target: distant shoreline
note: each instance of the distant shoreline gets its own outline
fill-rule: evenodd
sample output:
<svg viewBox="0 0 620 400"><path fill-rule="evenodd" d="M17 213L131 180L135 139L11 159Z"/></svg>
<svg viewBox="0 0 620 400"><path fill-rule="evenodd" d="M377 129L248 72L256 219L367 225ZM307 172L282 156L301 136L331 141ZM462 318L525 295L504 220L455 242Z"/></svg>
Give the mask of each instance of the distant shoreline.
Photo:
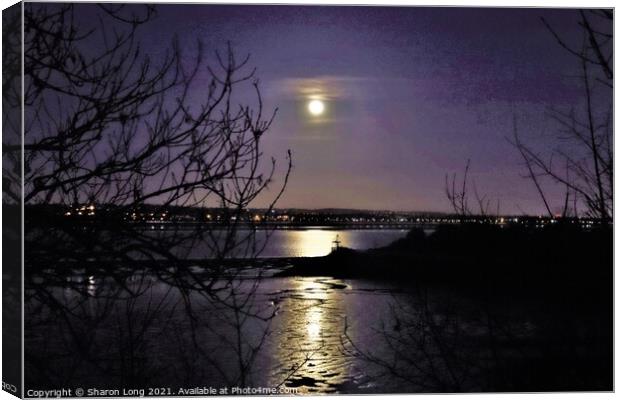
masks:
<svg viewBox="0 0 620 400"><path fill-rule="evenodd" d="M234 228L238 230L310 230L314 229L331 230L409 230L413 228L434 228L443 224L437 223L432 224L412 223L407 224L344 224L338 225L290 224L286 225L282 224L268 224L246 225L239 225ZM231 225L196 223L147 223L143 224L127 225L129 226L142 227L146 229L172 229L176 228L187 229L203 228L226 229L230 229Z"/></svg>

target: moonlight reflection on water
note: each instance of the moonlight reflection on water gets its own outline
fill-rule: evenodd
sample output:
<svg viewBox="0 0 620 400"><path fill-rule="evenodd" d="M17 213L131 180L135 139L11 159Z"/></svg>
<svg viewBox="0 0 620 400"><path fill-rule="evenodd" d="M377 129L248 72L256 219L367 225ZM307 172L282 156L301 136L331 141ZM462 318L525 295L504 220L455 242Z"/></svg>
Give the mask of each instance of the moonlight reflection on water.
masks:
<svg viewBox="0 0 620 400"><path fill-rule="evenodd" d="M473 365L486 365L485 352L479 347L462 345L480 342L487 322L478 315L480 308L460 296L448 296L440 291L430 296L407 291L404 287L361 280L341 280L328 277L291 277L238 280L234 287L238 297L256 290L248 299L248 310L269 310L274 312L272 319L250 318L238 327L230 308L193 290L186 297L168 282L151 274L140 277L137 271L123 281L135 296L109 296L119 291L119 282L113 279L95 276L82 272L68 277L74 283L73 288L83 287L85 291L68 291L63 286L52 288L47 297L30 296L26 311L44 310L29 320L27 343L29 351L26 358L33 382L43 382L33 363L38 362L50 371L73 371L71 376L54 376L46 382L49 388L57 386L55 379L67 380L72 385L82 381L95 386L122 386L129 370L134 387L148 387L153 381L170 387L210 385L216 387L240 385L297 388L298 393L357 393L423 391L427 386L402 381L389 373L382 366L355 353L360 349L380 361L399 360L398 370L410 374L416 373L404 362L412 358L417 364L440 366L446 362L435 346L436 341L465 340L454 348ZM516 317L508 327L513 334L529 340L533 324ZM242 343L244 350L256 350L240 384L239 354L234 343ZM460 330L455 337L449 315L457 311ZM409 329L400 329L393 316L394 311ZM433 367L437 379L445 379L445 371ZM398 340L396 349L386 342L387 336ZM437 337L429 341L427 336L430 325ZM60 309L50 307L60 307L70 313L59 318ZM43 365L37 355L42 354L47 361ZM191 302L191 313L182 305ZM475 380L471 390L482 387ZM137 335L130 335L138 326L140 330ZM82 349L84 339L90 347Z"/></svg>
<svg viewBox="0 0 620 400"><path fill-rule="evenodd" d="M344 355L341 348L341 337L344 327L345 312L343 305L344 291L334 287L340 287L340 281L335 282L328 278L299 278L294 281L291 289L282 300L281 306L284 311L275 322L273 340L277 347L274 354L276 367L272 382L276 385L283 384L289 387L298 387L300 391L305 393L320 392L334 392L349 379L350 361Z"/></svg>
<svg viewBox="0 0 620 400"><path fill-rule="evenodd" d="M340 246L354 249L363 250L384 246L406 235L407 230L401 229L384 229L338 230L326 228L313 228L309 229L300 229L281 231L275 231L271 237L265 252L261 256L271 256L275 253L277 257L293 256L298 257L314 257L325 256L331 252L335 244L335 240L339 241Z"/></svg>
<svg viewBox="0 0 620 400"><path fill-rule="evenodd" d="M315 257L324 256L330 253L334 244L334 240L339 239L341 246L359 250L363 250L385 246L407 235L407 229L335 229L327 227L312 227L308 228L277 229L272 231L268 229L254 231L257 248L262 249L257 258L302 257ZM199 259L211 253L216 244L221 248L226 232L214 230L212 239L206 240L195 244L188 253L187 249L180 249L178 256L182 258ZM146 234L158 236L174 235L175 231L157 231L149 232ZM244 236L250 231L239 231Z"/></svg>
<svg viewBox="0 0 620 400"><path fill-rule="evenodd" d="M318 229L316 230L304 230L294 231L290 238L292 247L297 248L299 252L299 256L306 257L313 257L327 255L330 251L337 234L334 231Z"/></svg>

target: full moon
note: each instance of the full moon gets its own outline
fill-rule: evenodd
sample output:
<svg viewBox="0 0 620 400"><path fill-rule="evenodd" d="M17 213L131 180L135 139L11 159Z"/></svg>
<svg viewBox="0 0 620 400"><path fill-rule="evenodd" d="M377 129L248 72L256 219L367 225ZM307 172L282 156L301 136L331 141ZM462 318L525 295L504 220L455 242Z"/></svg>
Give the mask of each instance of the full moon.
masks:
<svg viewBox="0 0 620 400"><path fill-rule="evenodd" d="M321 115L324 111L325 107L324 103L320 100L313 100L308 103L308 109L311 114L316 116Z"/></svg>

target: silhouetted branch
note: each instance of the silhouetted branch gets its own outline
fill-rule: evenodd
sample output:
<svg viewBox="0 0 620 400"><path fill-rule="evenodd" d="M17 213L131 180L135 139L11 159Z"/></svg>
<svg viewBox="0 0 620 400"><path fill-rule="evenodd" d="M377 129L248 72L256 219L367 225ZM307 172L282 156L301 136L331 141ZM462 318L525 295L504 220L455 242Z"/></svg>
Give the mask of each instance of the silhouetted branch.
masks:
<svg viewBox="0 0 620 400"><path fill-rule="evenodd" d="M580 23L585 38L581 48L568 44L551 26L548 21L542 19L543 23L561 46L578 59L580 67L584 102L582 111L578 113L573 109L567 112L554 109L549 110L549 115L559 126L557 137L558 148L536 151L520 139L515 120L513 138L511 142L519 151L528 171L527 177L533 182L550 216L552 215L550 200L543 191L541 178L546 177L565 188L561 204L563 216L567 216L571 194L573 198L573 216L578 216L578 201L585 210L585 214L602 220L603 224L610 223L613 213L613 159L611 121L612 113L610 104L612 99L609 89L613 87L612 46L613 33L610 29L613 16L608 10L579 10ZM564 150L561 146L564 142L576 144ZM562 160L560 168L554 164L554 158Z"/></svg>

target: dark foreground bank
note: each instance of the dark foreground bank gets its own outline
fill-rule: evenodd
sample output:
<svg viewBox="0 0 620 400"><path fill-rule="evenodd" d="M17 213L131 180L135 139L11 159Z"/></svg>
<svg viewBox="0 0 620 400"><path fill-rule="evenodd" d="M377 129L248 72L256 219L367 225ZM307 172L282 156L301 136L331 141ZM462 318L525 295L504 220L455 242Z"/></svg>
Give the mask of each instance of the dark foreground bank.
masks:
<svg viewBox="0 0 620 400"><path fill-rule="evenodd" d="M281 272L281 276L333 276L339 278L362 278L418 282L437 282L460 286L477 287L491 284L526 289L543 288L547 290L572 288L582 291L591 289L611 293L613 272L613 237L611 228L585 230L571 225L565 226L560 224L543 229L532 229L517 227L504 228L488 225L439 226L435 232L427 235L420 229L412 229L406 237L385 247L363 251L341 248L324 257L293 259L293 268Z"/></svg>

